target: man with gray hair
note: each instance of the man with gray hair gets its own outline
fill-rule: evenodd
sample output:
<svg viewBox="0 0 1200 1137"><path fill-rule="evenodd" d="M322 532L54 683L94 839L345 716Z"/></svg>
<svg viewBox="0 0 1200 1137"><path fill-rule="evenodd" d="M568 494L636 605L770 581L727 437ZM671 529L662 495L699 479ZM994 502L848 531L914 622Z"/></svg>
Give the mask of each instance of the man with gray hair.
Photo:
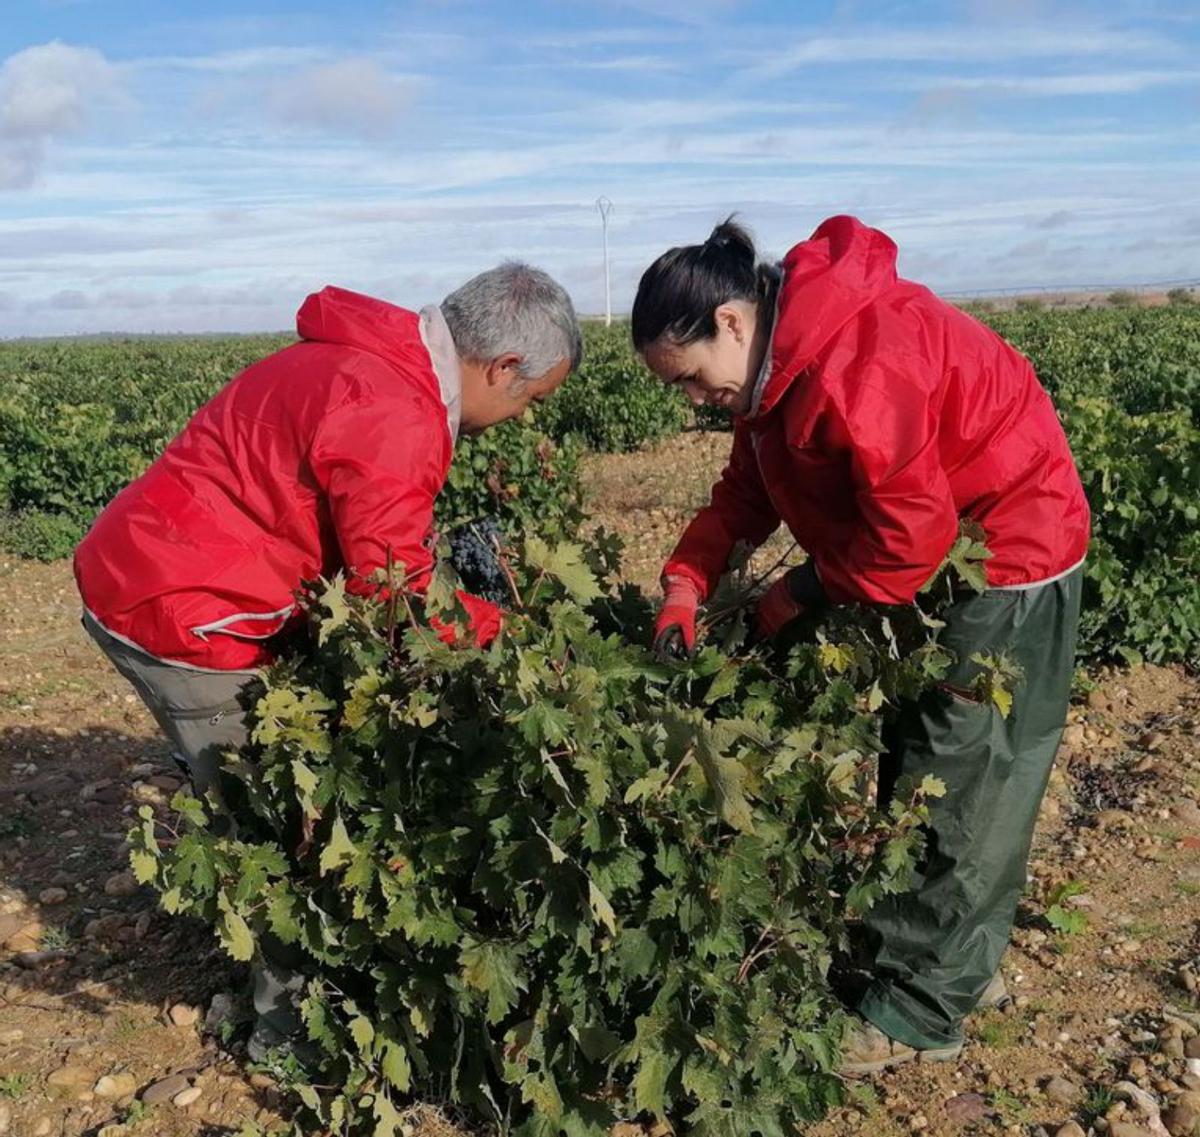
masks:
<svg viewBox="0 0 1200 1137"><path fill-rule="evenodd" d="M296 318L300 341L247 368L198 411L157 460L107 506L75 552L75 575L84 605L83 626L144 700L201 794L214 784L221 753L246 743L245 692L273 657L276 638L300 618L295 598L302 581L345 572L350 590L370 591L375 570L398 564L401 584L418 595L427 588L433 565L431 530L435 499L446 481L458 433L476 433L518 415L556 389L581 359L581 335L569 295L543 271L510 262L471 279L439 305L416 312L330 286L306 298ZM286 991L260 968L256 1003L260 1012L279 1012L279 1038L292 1020ZM461 594L476 642L488 642L500 628L499 611L481 599Z"/></svg>

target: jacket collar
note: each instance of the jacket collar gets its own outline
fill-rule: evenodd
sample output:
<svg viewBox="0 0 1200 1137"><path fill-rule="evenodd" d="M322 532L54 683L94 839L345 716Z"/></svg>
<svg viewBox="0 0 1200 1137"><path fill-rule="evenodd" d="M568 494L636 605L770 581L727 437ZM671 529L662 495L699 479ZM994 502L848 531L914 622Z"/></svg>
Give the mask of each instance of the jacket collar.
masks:
<svg viewBox="0 0 1200 1137"><path fill-rule="evenodd" d="M428 305L419 311L419 328L422 341L428 352L437 378L452 442L456 442L461 419L462 381L458 354L450 330L438 305Z"/></svg>
<svg viewBox="0 0 1200 1137"><path fill-rule="evenodd" d="M771 316L771 326L768 338L768 342L759 373L755 380L750 408L746 417L757 417L769 381L773 372L774 337L778 324L782 286L782 266L777 264L774 268L779 277L775 285Z"/></svg>
<svg viewBox="0 0 1200 1137"><path fill-rule="evenodd" d="M896 245L882 232L848 216L836 216L825 220L808 240L795 246L781 262L783 278L778 290L771 342L765 372L757 379L749 418L766 414L778 403L797 377L815 361L824 347L853 319L896 283Z"/></svg>

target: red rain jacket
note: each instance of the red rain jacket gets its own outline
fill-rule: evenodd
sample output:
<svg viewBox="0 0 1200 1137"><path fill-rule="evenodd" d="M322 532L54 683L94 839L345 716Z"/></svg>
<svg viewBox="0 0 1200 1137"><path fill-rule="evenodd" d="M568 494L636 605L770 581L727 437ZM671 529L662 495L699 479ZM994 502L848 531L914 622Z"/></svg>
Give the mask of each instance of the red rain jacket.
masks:
<svg viewBox="0 0 1200 1137"><path fill-rule="evenodd" d="M960 516L981 522L993 557L986 565L990 587L1021 587L1062 576L1084 560L1089 536L1089 508L1059 418L1027 359L989 329L919 285L897 277L895 244L885 234L847 216L829 218L785 257L770 358L759 380L751 413L736 422L730 462L713 490L711 503L692 521L665 567L663 576L689 578L708 596L724 570L735 541L760 545L783 521L810 557L831 602L908 603L938 568L958 532Z"/></svg>
<svg viewBox="0 0 1200 1137"><path fill-rule="evenodd" d="M197 412L156 461L105 508L75 552L75 576L87 610L112 634L166 661L206 669L252 669L271 661L263 641L280 630L295 611L294 594L302 581L343 571L365 577L392 559L404 563L412 589L420 592L428 585L433 559L430 536L434 501L446 479L453 452L458 377L454 368L444 392L427 345L425 320L441 321L436 308L426 317L351 291L329 287L308 297L296 316L300 342L248 367ZM478 639L488 639L499 628L499 612L483 600L465 598Z"/></svg>

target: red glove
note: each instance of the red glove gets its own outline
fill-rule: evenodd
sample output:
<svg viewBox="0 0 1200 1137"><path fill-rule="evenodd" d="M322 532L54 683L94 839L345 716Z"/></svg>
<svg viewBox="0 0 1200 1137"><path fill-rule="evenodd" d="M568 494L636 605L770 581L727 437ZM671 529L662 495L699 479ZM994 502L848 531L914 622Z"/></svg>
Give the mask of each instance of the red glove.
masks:
<svg viewBox="0 0 1200 1137"><path fill-rule="evenodd" d="M755 639L762 640L773 638L780 630L803 614L805 607L793 597L789 580L789 574L785 574L772 585L762 597L755 612L754 629Z"/></svg>
<svg viewBox="0 0 1200 1137"><path fill-rule="evenodd" d="M701 597L700 589L693 581L679 577L664 578L664 600L656 620L653 650L660 659L671 658L690 658L695 649L697 613Z"/></svg>
<svg viewBox="0 0 1200 1137"><path fill-rule="evenodd" d="M465 592L459 589L456 594L460 603L467 613L469 627L477 647L485 648L494 640L501 630L503 618L502 610L488 601ZM441 641L449 645L454 644L458 641L457 629L455 625L446 623L434 617L429 621Z"/></svg>
<svg viewBox="0 0 1200 1137"><path fill-rule="evenodd" d="M488 601L460 590L457 594L460 602L468 613L470 629L474 636L477 646L485 648L494 640L501 630L503 619L502 609Z"/></svg>

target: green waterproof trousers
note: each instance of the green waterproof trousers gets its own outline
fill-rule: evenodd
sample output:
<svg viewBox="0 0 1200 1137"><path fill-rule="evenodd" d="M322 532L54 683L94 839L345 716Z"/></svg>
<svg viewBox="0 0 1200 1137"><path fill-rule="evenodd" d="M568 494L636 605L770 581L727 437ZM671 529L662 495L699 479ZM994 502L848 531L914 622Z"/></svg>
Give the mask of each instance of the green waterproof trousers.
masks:
<svg viewBox="0 0 1200 1137"><path fill-rule="evenodd" d="M945 797L931 801L926 849L909 892L882 899L864 917L873 980L856 1009L892 1039L920 1049L944 1048L961 1040L963 1023L999 965L1024 886L1032 834L1064 725L1072 682L1083 569L1078 568L1062 579L1021 590L992 590L960 600L950 607L938 638L958 659L942 688L902 707L889 728L880 774L880 795L886 802L901 775L933 775L945 783ZM993 706L951 692L968 686L979 669L970 656L1003 652L1018 662L1024 673L1007 719Z"/></svg>

